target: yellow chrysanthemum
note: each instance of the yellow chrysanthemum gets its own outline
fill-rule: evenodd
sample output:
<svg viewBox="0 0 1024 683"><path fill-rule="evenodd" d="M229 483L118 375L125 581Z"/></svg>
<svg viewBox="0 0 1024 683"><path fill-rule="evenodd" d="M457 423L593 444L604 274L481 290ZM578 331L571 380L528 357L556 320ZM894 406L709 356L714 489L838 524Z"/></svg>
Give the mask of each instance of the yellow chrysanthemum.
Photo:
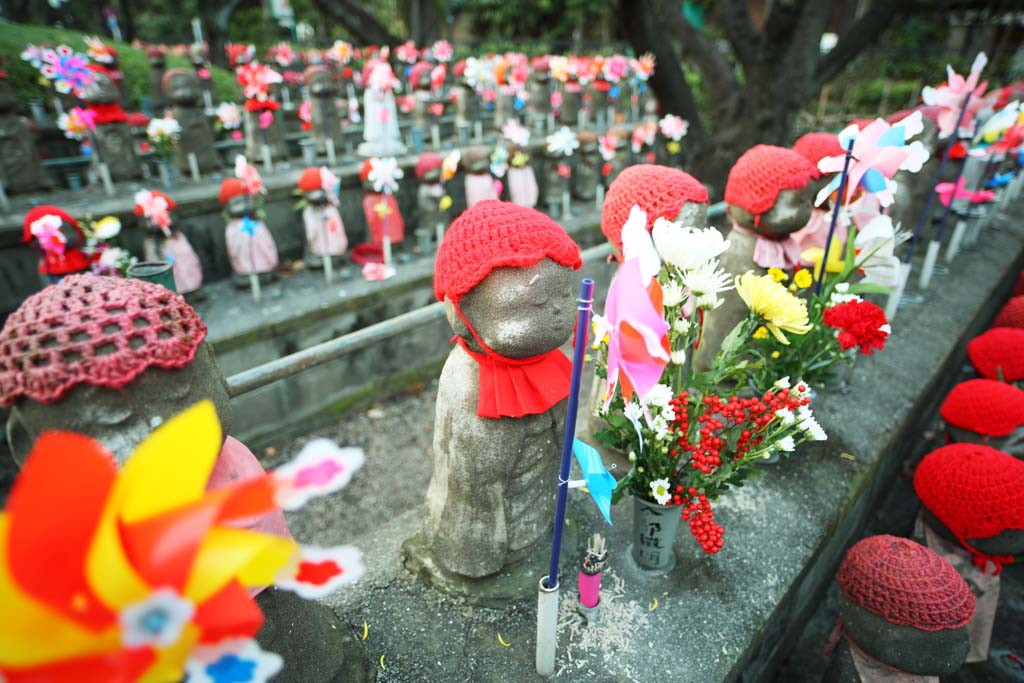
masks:
<svg viewBox="0 0 1024 683"><path fill-rule="evenodd" d="M768 275L776 282L782 282L786 280L788 276L782 269L774 267L768 269Z"/></svg>
<svg viewBox="0 0 1024 683"><path fill-rule="evenodd" d="M769 275L761 276L755 275L751 270L744 274L736 277L736 290L749 309L762 318L765 326L780 343L789 345L783 331L803 335L811 329L808 319L806 302L788 292L785 287L774 281Z"/></svg>
<svg viewBox="0 0 1024 683"><path fill-rule="evenodd" d="M768 338L768 332L766 328L762 325L757 328L752 335L754 339L762 340Z"/></svg>
<svg viewBox="0 0 1024 683"><path fill-rule="evenodd" d="M780 351L776 350L772 352L771 357L774 359L778 359L781 355Z"/></svg>
<svg viewBox="0 0 1024 683"><path fill-rule="evenodd" d="M813 278L809 270L804 267L795 273L794 278L794 282L798 288L803 289L809 287L813 282Z"/></svg>

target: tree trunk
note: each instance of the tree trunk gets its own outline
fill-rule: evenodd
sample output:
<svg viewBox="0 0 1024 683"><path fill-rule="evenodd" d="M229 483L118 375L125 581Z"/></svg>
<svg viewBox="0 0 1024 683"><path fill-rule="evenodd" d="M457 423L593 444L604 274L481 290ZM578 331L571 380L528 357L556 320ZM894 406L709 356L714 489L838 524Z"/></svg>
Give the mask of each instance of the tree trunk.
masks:
<svg viewBox="0 0 1024 683"><path fill-rule="evenodd" d="M403 42L400 38L391 33L362 3L351 0L314 0L317 8L345 27L355 42L363 44L388 45L397 45Z"/></svg>
<svg viewBox="0 0 1024 683"><path fill-rule="evenodd" d="M123 39L125 43L132 43L135 39L135 28L132 4L131 0L118 0L118 5L120 17L120 26Z"/></svg>
<svg viewBox="0 0 1024 683"><path fill-rule="evenodd" d="M405 0L404 7L404 14L410 37L417 46L429 46L438 38L437 27L437 9L435 0Z"/></svg>

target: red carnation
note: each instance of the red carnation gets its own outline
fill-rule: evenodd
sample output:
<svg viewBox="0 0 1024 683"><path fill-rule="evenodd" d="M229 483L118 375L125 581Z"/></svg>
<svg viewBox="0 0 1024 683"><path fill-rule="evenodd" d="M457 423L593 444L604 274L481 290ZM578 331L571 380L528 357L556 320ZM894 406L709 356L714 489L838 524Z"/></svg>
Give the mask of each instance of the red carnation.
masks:
<svg viewBox="0 0 1024 683"><path fill-rule="evenodd" d="M850 301L825 309L823 319L826 325L839 330L838 337L840 347L844 350L859 346L862 354L872 354L874 349L883 350L887 338L891 330L883 310L879 306L867 301Z"/></svg>

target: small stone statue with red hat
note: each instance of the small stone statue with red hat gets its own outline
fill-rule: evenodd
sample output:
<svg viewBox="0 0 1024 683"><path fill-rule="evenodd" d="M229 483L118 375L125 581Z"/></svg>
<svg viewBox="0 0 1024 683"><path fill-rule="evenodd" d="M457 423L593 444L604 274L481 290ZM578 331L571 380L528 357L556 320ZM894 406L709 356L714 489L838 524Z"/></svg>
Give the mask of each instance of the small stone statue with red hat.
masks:
<svg viewBox="0 0 1024 683"><path fill-rule="evenodd" d="M17 111L17 98L6 71L0 69L0 158L3 162L0 166L0 174L6 193L23 193L51 189L53 183L42 167L35 136Z"/></svg>
<svg viewBox="0 0 1024 683"><path fill-rule="evenodd" d="M163 87L163 78L166 71L166 48L158 45L151 45L146 47L146 54L149 65L149 72L150 94L152 110L156 116L161 115L168 106Z"/></svg>
<svg viewBox="0 0 1024 683"><path fill-rule="evenodd" d="M298 181L298 190L302 195L304 202L302 213L305 236L305 263L312 268L324 268L328 280L348 248L348 238L338 209L339 199L339 179L326 167L311 167L304 170Z"/></svg>
<svg viewBox="0 0 1024 683"><path fill-rule="evenodd" d="M89 269L92 259L83 251L86 241L85 234L76 219L64 210L53 205L43 205L32 208L24 217L22 241L26 243L38 253L39 257L38 271L44 284L53 284L68 275L83 272Z"/></svg>
<svg viewBox="0 0 1024 683"><path fill-rule="evenodd" d="M326 153L326 140L331 139L336 153L340 153L345 147L344 135L339 118L336 102L339 93L330 71L322 65L317 65L306 68L304 80L310 96L311 129L309 134L316 145L317 153Z"/></svg>
<svg viewBox="0 0 1024 683"><path fill-rule="evenodd" d="M418 153L422 151L428 126L428 110L433 100L431 76L432 66L429 62L421 61L414 64L410 69L408 78L415 100L413 111L412 136L414 152Z"/></svg>
<svg viewBox="0 0 1024 683"><path fill-rule="evenodd" d="M362 165L359 175L364 191L362 204L371 242L383 248L385 263L390 265L390 252L391 246L405 239L405 224L395 195L399 187L398 181L403 177L404 173L393 157L365 159Z"/></svg>
<svg viewBox="0 0 1024 683"><path fill-rule="evenodd" d="M137 179L142 176L142 168L135 152L135 147L128 124L129 116L120 105L120 95L110 72L104 67L97 64L90 64L88 68L93 71L94 81L84 88L82 96L86 102L95 122L94 139L96 143L95 157L98 162L106 164L112 181Z"/></svg>
<svg viewBox="0 0 1024 683"><path fill-rule="evenodd" d="M573 271L582 265L578 246L555 221L540 212L507 202L486 200L463 212L450 226L436 256L434 294L443 304L457 344L447 359L439 381L434 440L434 470L428 489L423 534L406 542L407 566L416 566L433 581L442 582L451 577L485 578L524 558L550 533L559 463L559 455L572 365L559 348L571 337L574 325Z"/></svg>
<svg viewBox="0 0 1024 683"><path fill-rule="evenodd" d="M939 677L953 674L962 667L970 649L968 630L975 613L975 600L967 583L948 562L931 550L910 540L889 535L879 535L862 539L847 552L836 578L839 589L839 620L830 647L835 648L829 668L823 679L832 683L938 683Z"/></svg>
<svg viewBox="0 0 1024 683"><path fill-rule="evenodd" d="M194 155L200 173L209 173L219 170L222 165L215 146L213 132L203 107L201 81L195 73L184 69L176 68L166 72L162 82L164 93L169 103L173 108L173 116L181 127L181 133L177 148L177 166L184 171L190 170L189 155Z"/></svg>
<svg viewBox="0 0 1024 683"><path fill-rule="evenodd" d="M467 72L467 60L458 60L451 71L456 81L450 90L455 107L455 125L458 142L462 146L469 145L472 123L479 120L480 104L474 89L475 75Z"/></svg>
<svg viewBox="0 0 1024 683"><path fill-rule="evenodd" d="M444 234L444 218L440 203L445 194L441 178L443 160L438 154L431 152L425 152L419 156L414 171L419 183L417 191L417 215L418 223L417 234L430 235L435 234L439 236Z"/></svg>
<svg viewBox="0 0 1024 683"><path fill-rule="evenodd" d="M225 206L229 218L225 228L225 242L236 286L253 288L254 297L259 295L256 289L261 282L268 282L275 277L274 271L279 261L276 244L264 221L259 217L260 211L257 204L263 191L262 181L256 169L249 164L243 155L236 158L235 177L225 178L222 182L218 198L220 204Z"/></svg>
<svg viewBox="0 0 1024 683"><path fill-rule="evenodd" d="M491 150L482 146L472 146L462 151L462 165L465 170L465 191L467 208L471 207L483 200L499 198L494 179L490 170L490 162Z"/></svg>
<svg viewBox="0 0 1024 683"><path fill-rule="evenodd" d="M171 261L175 292L190 298L195 298L203 283L202 267L198 257L184 233L172 227L171 212L178 208L173 199L165 193L155 190L141 190L134 195L134 214L142 220L146 229L146 237L143 244L144 257L148 261Z"/></svg>
<svg viewBox="0 0 1024 683"><path fill-rule="evenodd" d="M821 173L817 167L818 161L826 157L844 155L845 151L840 144L837 134L826 132L811 132L802 136L794 143L792 150L807 159L814 168L810 188L811 196L816 196L830 180L830 175ZM792 238L798 243L801 252L813 248L824 249L831 223L831 213L829 202L820 207L813 207L810 219L804 227L792 234ZM842 212L837 221L833 240L839 244L845 244L848 230Z"/></svg>

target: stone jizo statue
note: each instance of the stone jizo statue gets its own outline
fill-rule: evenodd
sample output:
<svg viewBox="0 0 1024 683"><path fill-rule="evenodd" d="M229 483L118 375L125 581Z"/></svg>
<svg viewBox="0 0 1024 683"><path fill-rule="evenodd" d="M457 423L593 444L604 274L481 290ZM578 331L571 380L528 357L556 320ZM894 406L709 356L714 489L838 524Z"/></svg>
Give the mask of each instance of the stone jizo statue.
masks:
<svg viewBox="0 0 1024 683"><path fill-rule="evenodd" d="M92 63L89 67L93 72L94 82L86 87L82 95L94 117L95 124L94 137L97 148L98 160L106 164L109 169L111 179L115 181L136 179L142 176L141 165L135 153L135 146L128 124L128 114L121 108L119 91L107 68Z"/></svg>
<svg viewBox="0 0 1024 683"><path fill-rule="evenodd" d="M184 171L190 170L189 154L195 155L200 173L211 173L220 169L221 164L214 142L214 136L208 119L205 114L202 99L202 84L196 73L181 69L171 69L163 77L163 88L168 101L173 108L173 116L178 122L182 130L177 146L177 166Z"/></svg>
<svg viewBox="0 0 1024 683"><path fill-rule="evenodd" d="M0 177L4 184L5 191L12 194L52 189L53 183L42 167L35 136L17 112L17 99L6 72L0 70L0 160Z"/></svg>
<svg viewBox="0 0 1024 683"><path fill-rule="evenodd" d="M317 153L324 153L326 149L326 139L332 139L336 152L340 154L344 147L344 133L341 127L336 102L338 95L338 90L329 71L324 66L314 66L308 68L305 73L305 83L310 95L311 103L312 126L310 134L316 144Z"/></svg>

